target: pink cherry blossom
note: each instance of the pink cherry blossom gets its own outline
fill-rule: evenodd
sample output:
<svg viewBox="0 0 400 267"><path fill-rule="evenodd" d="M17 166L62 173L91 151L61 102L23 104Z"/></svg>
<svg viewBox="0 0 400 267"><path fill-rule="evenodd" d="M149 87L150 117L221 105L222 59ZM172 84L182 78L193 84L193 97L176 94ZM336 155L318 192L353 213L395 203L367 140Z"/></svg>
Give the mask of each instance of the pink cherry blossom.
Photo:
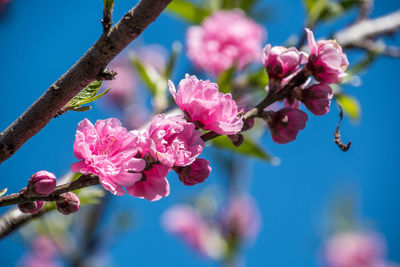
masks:
<svg viewBox="0 0 400 267"><path fill-rule="evenodd" d="M273 113L271 117L268 120L268 125L271 131L272 139L276 142L280 144L284 144L295 140L299 131L305 128L308 118L307 114L300 110L295 108L285 107L277 112Z"/></svg>
<svg viewBox="0 0 400 267"><path fill-rule="evenodd" d="M308 39L308 44L310 48L310 54L308 63L307 67L312 73L315 79L320 82L327 83L340 83L347 74L345 72L349 64L347 57L345 53L343 53L342 47L334 40L323 40L316 42L314 38L313 32L308 29L305 29L307 33Z"/></svg>
<svg viewBox="0 0 400 267"><path fill-rule="evenodd" d="M123 127L118 119L112 118L105 120L98 120L94 126L89 120L85 119L78 124L74 146L74 153L75 157L82 160L71 165L71 170L85 174L94 174L99 176L100 184L107 190L116 195L124 195L125 193L122 186L127 187L131 186L137 181L141 179L141 172L144 168L146 164L144 160L135 157L138 152L136 145L138 141L138 137L128 131Z"/></svg>
<svg viewBox="0 0 400 267"><path fill-rule="evenodd" d="M142 157L148 151L150 152L151 156L170 168L174 166L186 166L192 164L201 153L205 145L204 141L201 138L201 131L195 129L195 125L186 121L182 115L179 115L167 117L163 114L160 114L153 117L146 130L141 135L138 146L142 152Z"/></svg>
<svg viewBox="0 0 400 267"><path fill-rule="evenodd" d="M280 46L275 46L271 48L270 44L265 46L263 53L263 61L270 79L280 80L292 74L298 70L301 65L307 63L308 58L307 54L303 52L299 52L295 47L287 48Z"/></svg>
<svg viewBox="0 0 400 267"><path fill-rule="evenodd" d="M170 169L166 166L161 164L157 164L152 166L149 170L144 171L142 179L131 186L127 188L128 194L139 198L146 199L150 201L155 201L160 199L169 195L170 191L170 187L166 177Z"/></svg>
<svg viewBox="0 0 400 267"><path fill-rule="evenodd" d="M186 185L193 185L204 182L206 178L208 178L209 175L212 169L209 165L209 161L204 159L197 158L192 164L184 167L177 167L173 169L177 172L180 181L184 183Z"/></svg>
<svg viewBox="0 0 400 267"><path fill-rule="evenodd" d="M326 262L329 267L382 267L395 266L384 261L385 247L384 242L380 236L374 233L362 232L345 232L335 235L332 239L327 242L325 249L325 258Z"/></svg>
<svg viewBox="0 0 400 267"><path fill-rule="evenodd" d="M219 134L225 135L236 134L243 128L243 121L238 115L238 108L236 103L232 98L231 94L224 94L219 92L217 84L209 81L198 80L194 75L190 77L187 73L184 79L181 80L178 86L178 91L176 91L174 84L169 80L169 89L176 103L190 121L197 123L199 122L204 129L214 131Z"/></svg>
<svg viewBox="0 0 400 267"><path fill-rule="evenodd" d="M255 238L258 234L260 229L261 223L261 216L254 200L248 195L239 195L232 198L225 209L222 212L222 220L221 225L224 232L229 235L233 233L237 235L242 239L250 240Z"/></svg>
<svg viewBox="0 0 400 267"><path fill-rule="evenodd" d="M188 58L191 59L195 66L213 75L217 75L223 71L229 69L235 64L239 69L243 69L247 65L252 62L260 60L261 56L262 43L265 35L265 31L263 27L247 17L242 10L237 9L228 11L219 11L204 20L201 26L195 26L189 27L186 37Z"/></svg>
<svg viewBox="0 0 400 267"><path fill-rule="evenodd" d="M318 115L323 115L329 112L331 100L333 96L333 92L330 86L326 84L317 84L301 91L301 100L304 104L313 114Z"/></svg>

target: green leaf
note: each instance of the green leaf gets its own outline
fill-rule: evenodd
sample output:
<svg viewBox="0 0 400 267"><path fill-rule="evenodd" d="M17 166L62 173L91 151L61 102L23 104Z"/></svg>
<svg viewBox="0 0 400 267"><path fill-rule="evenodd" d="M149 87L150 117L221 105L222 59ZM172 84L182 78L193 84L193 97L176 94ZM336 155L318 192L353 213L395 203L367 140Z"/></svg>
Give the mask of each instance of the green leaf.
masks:
<svg viewBox="0 0 400 267"><path fill-rule="evenodd" d="M231 92L232 87L233 83L233 80L236 68L235 65L230 68L224 71L218 76L217 81L219 87L219 91L223 93L227 93Z"/></svg>
<svg viewBox="0 0 400 267"><path fill-rule="evenodd" d="M328 4L328 0L304 0L305 5L307 10L308 16L309 25L310 24L312 25L316 23L320 17L322 13L326 8Z"/></svg>
<svg viewBox="0 0 400 267"><path fill-rule="evenodd" d="M356 120L360 119L361 112L361 108L359 103L357 99L354 97L349 95L343 94L339 94L335 96L338 103L342 106L344 113L354 120Z"/></svg>
<svg viewBox="0 0 400 267"><path fill-rule="evenodd" d="M186 20L191 23L200 24L203 20L203 19L207 17L211 14L210 10L208 10L205 8L188 1L180 0L174 0L168 5L167 10L168 11Z"/></svg>
<svg viewBox="0 0 400 267"><path fill-rule="evenodd" d="M262 68L255 72L251 73L247 76L247 82L250 86L259 87L263 89L267 86L269 82L269 78L264 67L262 67Z"/></svg>
<svg viewBox="0 0 400 267"><path fill-rule="evenodd" d="M93 204L97 204L100 203L100 199L105 196L105 192L102 188L98 187L89 187L85 188L74 191L78 196L80 200L81 205Z"/></svg>
<svg viewBox="0 0 400 267"><path fill-rule="evenodd" d="M343 14L351 8L359 4L360 6L361 0L343 0L339 1L325 0L304 0L309 16L309 23L314 24L319 20L324 21L332 19Z"/></svg>
<svg viewBox="0 0 400 267"><path fill-rule="evenodd" d="M211 144L215 147L232 151L248 156L254 157L263 160L270 162L275 158L269 155L261 148L255 143L253 141L246 137L242 145L238 147L235 147L231 142L227 136L220 136L212 140Z"/></svg>
<svg viewBox="0 0 400 267"><path fill-rule="evenodd" d="M0 189L0 197L1 197L7 193L8 189L9 188L3 188L5 189Z"/></svg>
<svg viewBox="0 0 400 267"><path fill-rule="evenodd" d="M136 69L138 74L142 81L146 86L149 90L152 95L155 95L157 92L157 87L156 83L153 79L156 72L151 66L147 66L143 64L142 63L138 57L134 54L132 54L131 59L130 59L132 64Z"/></svg>
<svg viewBox="0 0 400 267"><path fill-rule="evenodd" d="M81 106L87 104L96 100L105 95L110 89L110 88L99 94L96 94L99 92L102 82L103 81L95 81L91 83L86 87L72 99L69 102L66 106L67 110L78 111L84 111L89 109Z"/></svg>
<svg viewBox="0 0 400 267"><path fill-rule="evenodd" d="M108 9L112 9L114 5L114 0L104 0L104 7L105 5Z"/></svg>
<svg viewBox="0 0 400 267"><path fill-rule="evenodd" d="M175 67L176 63L177 60L182 48L182 46L180 42L174 42L172 45L172 51L168 60L164 73L164 77L167 79L169 79L172 72Z"/></svg>

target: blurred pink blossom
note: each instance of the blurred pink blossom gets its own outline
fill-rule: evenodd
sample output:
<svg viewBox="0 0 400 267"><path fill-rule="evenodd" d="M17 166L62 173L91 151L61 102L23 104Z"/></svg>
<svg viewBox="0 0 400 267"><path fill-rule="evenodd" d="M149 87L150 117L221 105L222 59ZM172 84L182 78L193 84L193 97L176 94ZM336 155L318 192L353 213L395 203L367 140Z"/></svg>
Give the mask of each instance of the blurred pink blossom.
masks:
<svg viewBox="0 0 400 267"><path fill-rule="evenodd" d="M385 245L382 237L374 233L368 232L345 232L336 235L326 243L325 250L325 261L329 267L383 267L396 266L390 263L389 263L384 260L385 252Z"/></svg>
<svg viewBox="0 0 400 267"><path fill-rule="evenodd" d="M171 168L174 166L186 166L192 164L201 153L205 145L204 141L200 138L201 134L201 131L195 129L195 125L186 121L182 115L179 115L167 117L163 114L159 114L154 117L153 118L144 132L142 130L142 137L139 137L139 146L143 156L148 150L153 158L158 160L163 164Z"/></svg>
<svg viewBox="0 0 400 267"><path fill-rule="evenodd" d="M313 114L318 115L323 115L329 112L331 100L333 96L333 92L330 86L326 84L317 84L312 86L301 91L301 97L300 97L302 102Z"/></svg>
<svg viewBox="0 0 400 267"><path fill-rule="evenodd" d="M166 211L162 217L162 224L165 230L180 237L202 255L212 258L219 258L225 252L225 245L220 235L210 227L198 212L192 206L180 204L182 205L176 205Z"/></svg>
<svg viewBox="0 0 400 267"><path fill-rule="evenodd" d="M204 182L206 178L208 178L209 175L212 169L209 165L209 161L204 159L197 158L192 164L187 166L174 168L174 169L177 173L180 181L186 185L193 185Z"/></svg>
<svg viewBox="0 0 400 267"><path fill-rule="evenodd" d="M184 112L187 119L195 123L199 122L204 129L214 131L220 134L234 134L240 131L243 126L243 121L238 115L238 108L236 103L232 98L231 94L224 94L219 92L217 84L209 81L198 80L195 75L191 76L186 74L185 78L180 81L177 92L173 83L169 80L169 89L179 108Z"/></svg>
<svg viewBox="0 0 400 267"><path fill-rule="evenodd" d="M232 198L228 204L228 206L222 212L222 221L221 223L222 231L229 235L232 234L236 235L238 238L248 240L254 239L258 234L260 229L261 223L261 216L254 200L248 195L239 195Z"/></svg>
<svg viewBox="0 0 400 267"><path fill-rule="evenodd" d="M251 62L260 60L261 56L262 43L266 34L263 27L247 17L242 10L237 9L228 11L219 11L204 20L201 26L193 26L189 27L186 37L188 57L191 59L195 66L213 75L217 75L223 71L228 69L236 64L238 69L242 69Z"/></svg>
<svg viewBox="0 0 400 267"><path fill-rule="evenodd" d="M317 42L315 41L313 32L309 29L305 29L307 33L308 39L308 44L310 48L310 53L309 60L307 66L316 80L323 83L340 83L347 74L345 72L349 64L347 57L345 53L343 53L342 47L334 40L322 40Z"/></svg>
<svg viewBox="0 0 400 267"><path fill-rule="evenodd" d="M170 191L170 187L166 177L170 169L166 166L161 164L154 164L150 169L143 172L142 179L131 186L127 188L128 194L139 198L146 199L150 201L155 201L160 199L169 195Z"/></svg>
<svg viewBox="0 0 400 267"><path fill-rule="evenodd" d="M276 112L275 111L268 120L268 125L270 129L272 137L274 141L280 144L284 144L295 140L299 131L305 128L308 118L307 114L300 110L295 108L286 107Z"/></svg>
<svg viewBox="0 0 400 267"><path fill-rule="evenodd" d="M60 266L56 260L58 252L56 245L52 240L45 236L38 236L33 240L31 249L32 251L24 256L17 264L18 267L56 267Z"/></svg>
<svg viewBox="0 0 400 267"><path fill-rule="evenodd" d="M104 81L103 87L106 89L111 87L111 89L107 94L114 103L119 106L123 107L129 104L138 89L139 83L138 78L132 67L130 63L127 59L119 58L111 62L109 66L110 70L117 72L117 74L113 80L108 81Z"/></svg>
<svg viewBox="0 0 400 267"><path fill-rule="evenodd" d="M137 181L141 179L141 172L144 168L146 164L143 159L133 158L138 152L136 145L139 138L123 127L118 119L113 118L105 120L98 120L94 126L89 120L85 119L78 124L74 145L74 153L75 157L82 160L71 165L71 170L85 174L95 174L99 176L100 184L107 190L116 195L124 195L125 193L122 186L128 187L132 185Z"/></svg>

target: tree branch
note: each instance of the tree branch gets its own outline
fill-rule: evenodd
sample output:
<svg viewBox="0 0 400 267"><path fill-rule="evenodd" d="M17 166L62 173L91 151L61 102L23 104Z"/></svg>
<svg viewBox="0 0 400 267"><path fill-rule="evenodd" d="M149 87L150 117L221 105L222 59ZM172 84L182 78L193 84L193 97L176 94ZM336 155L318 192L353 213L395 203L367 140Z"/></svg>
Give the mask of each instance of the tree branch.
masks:
<svg viewBox="0 0 400 267"><path fill-rule="evenodd" d="M0 198L0 207L23 203L35 201L52 201L56 200L58 196L64 193L91 186L99 184L99 180L98 176L88 175L81 175L77 180L57 186L53 193L47 196L39 196L37 195L31 196L21 193L16 193L4 196Z"/></svg>
<svg viewBox="0 0 400 267"><path fill-rule="evenodd" d="M39 210L36 214L23 213L16 207L15 207L3 215L0 219L0 239L6 236L26 223L35 218L41 217L43 215L48 211L44 209Z"/></svg>
<svg viewBox="0 0 400 267"><path fill-rule="evenodd" d="M0 164L9 158L27 141L41 130L65 104L77 94L83 88L91 82L95 80L100 80L104 69L110 61L132 41L138 37L160 14L172 0L142 0L133 8L113 27L108 32L103 34L99 39L86 53L81 59L64 74L34 103L15 121L6 129L0 135Z"/></svg>
<svg viewBox="0 0 400 267"><path fill-rule="evenodd" d="M363 20L344 29L334 34L334 39L344 48L352 48L356 44L375 37L387 34L390 34L400 30L400 10L393 12L388 14L374 19L368 20Z"/></svg>

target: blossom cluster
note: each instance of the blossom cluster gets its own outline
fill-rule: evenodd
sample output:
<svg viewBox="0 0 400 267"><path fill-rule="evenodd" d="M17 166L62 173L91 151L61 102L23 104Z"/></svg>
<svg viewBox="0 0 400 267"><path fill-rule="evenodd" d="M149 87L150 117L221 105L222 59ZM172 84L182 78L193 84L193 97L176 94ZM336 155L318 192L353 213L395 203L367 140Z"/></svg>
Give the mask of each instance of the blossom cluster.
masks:
<svg viewBox="0 0 400 267"><path fill-rule="evenodd" d="M299 102L302 102L314 115L323 115L328 113L333 92L329 84L336 83L340 83L346 75L345 71L349 64L347 58L339 44L334 40L323 40L316 42L313 33L308 29L306 29L310 51L309 55L304 52L299 52L295 47L287 48L280 46L271 47L268 43L264 49L264 54L263 61L270 79L269 90L272 94L278 92L297 74L302 71L309 75L310 74L314 77L315 83L308 87L304 87L296 88L286 102L285 107L278 111L274 112L273 111L267 112L267 120L273 140L278 143L283 144L295 140L299 131L305 128L308 118L307 114L299 109Z"/></svg>
<svg viewBox="0 0 400 267"><path fill-rule="evenodd" d="M125 189L130 195L152 201L157 200L169 195L170 189L168 181L166 177L170 170L174 170L185 185L194 185L202 182L209 176L211 169L208 161L199 157L205 146L200 128L218 133L230 135L238 133L243 128L243 120L238 115L238 107L230 94L224 94L219 92L217 84L207 81L199 80L194 76L187 76L179 83L177 91L171 80L169 82L170 92L184 115L169 116L162 114L155 115L145 128L129 132L118 119L99 120L93 125L89 120L85 119L78 124L74 146L74 154L80 161L71 165L71 170L85 174L94 174L98 176L101 186L115 195L125 195Z"/></svg>

